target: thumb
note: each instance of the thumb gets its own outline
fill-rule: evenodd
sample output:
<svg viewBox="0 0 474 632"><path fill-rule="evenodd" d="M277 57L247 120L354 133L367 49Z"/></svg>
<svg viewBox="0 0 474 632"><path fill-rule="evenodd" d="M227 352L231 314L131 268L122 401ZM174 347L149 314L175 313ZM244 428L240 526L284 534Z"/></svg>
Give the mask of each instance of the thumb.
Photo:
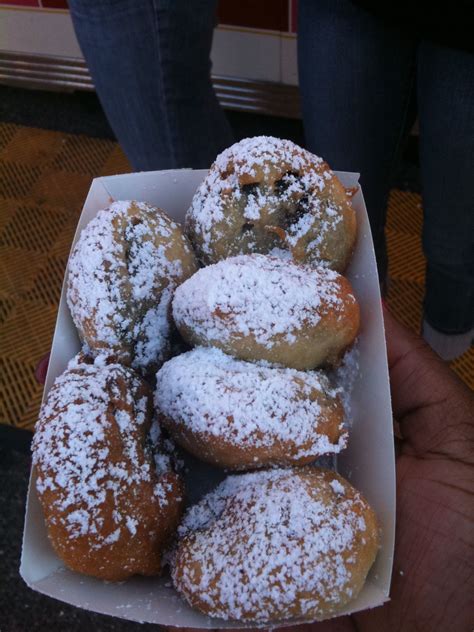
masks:
<svg viewBox="0 0 474 632"><path fill-rule="evenodd" d="M438 450L441 446L441 452L458 457L467 450L460 444L467 439L466 432L471 435L474 428L473 423L474 397L469 390L446 365L443 361L439 359L423 341L400 325L388 311L384 308L384 317L387 345L387 352L391 385L393 413L399 423L403 438L408 440L417 453Z"/></svg>

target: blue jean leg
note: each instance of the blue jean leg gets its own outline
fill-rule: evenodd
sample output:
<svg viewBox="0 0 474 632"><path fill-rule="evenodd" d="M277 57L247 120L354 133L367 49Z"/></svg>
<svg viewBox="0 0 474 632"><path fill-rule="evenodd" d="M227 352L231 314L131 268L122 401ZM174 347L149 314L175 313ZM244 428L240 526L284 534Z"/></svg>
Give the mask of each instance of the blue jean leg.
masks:
<svg viewBox="0 0 474 632"><path fill-rule="evenodd" d="M217 0L70 0L69 3L76 33L106 115L128 158L136 170L146 170L184 167L207 168L217 154L233 141L230 127L213 91L210 75L210 53Z"/></svg>
<svg viewBox="0 0 474 632"><path fill-rule="evenodd" d="M427 263L426 291L424 307L426 319L432 327L445 333L458 334L471 330L474 326L474 55L464 52L438 46L428 42L421 42L418 59L418 94L420 125L420 148L424 217L423 242Z"/></svg>
<svg viewBox="0 0 474 632"><path fill-rule="evenodd" d="M416 51L416 41L395 28L390 28L378 19L346 0L299 0L298 45L299 74L306 142L310 150L326 159L333 169L359 171L372 229L381 279L386 275L385 227L386 207L391 175L401 142L410 124L410 100L413 94Z"/></svg>

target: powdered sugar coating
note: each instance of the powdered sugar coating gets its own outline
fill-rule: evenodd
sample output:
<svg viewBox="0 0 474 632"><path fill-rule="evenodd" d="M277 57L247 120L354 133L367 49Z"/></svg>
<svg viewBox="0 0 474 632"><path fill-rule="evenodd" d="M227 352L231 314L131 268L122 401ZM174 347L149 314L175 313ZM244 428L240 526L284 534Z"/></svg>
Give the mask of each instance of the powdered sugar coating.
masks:
<svg viewBox="0 0 474 632"><path fill-rule="evenodd" d="M56 379L41 410L33 442L33 461L38 470L36 485L40 497L46 502L51 525L62 529L71 542L84 537L90 538L92 548L100 549L116 542L126 531L135 536L137 525L143 522L143 506L138 502L127 502L128 489L146 484L151 494L149 501L165 508L171 488L165 476L170 469L169 459L162 454L160 471L154 468L153 452L158 448L159 432L154 422L153 443L146 443L143 439L149 432L151 411L149 393L142 380L129 369L116 364L106 364L103 357L98 357L92 365L79 358L73 359L64 373ZM121 447L117 451L117 437Z"/></svg>
<svg viewBox="0 0 474 632"><path fill-rule="evenodd" d="M246 336L252 333L258 343L270 348L275 344L275 337L280 336L291 343L297 331L305 324L317 325L322 313L331 304L337 308L342 303L338 299L337 273L322 267L314 269L298 265L273 257L255 254L232 257L200 270L178 288L173 301L173 316L177 323L191 323L196 335L226 342L235 334ZM214 318L216 311L222 317Z"/></svg>
<svg viewBox="0 0 474 632"><path fill-rule="evenodd" d="M200 449L205 442L206 453L196 455L214 463L223 444L228 447L230 461L237 460L236 449L243 450L243 465L247 465L253 453L255 457L254 467L269 463L268 454L276 461L297 461L308 457L313 459L322 454L337 453L346 445L347 433L343 428L343 415L337 392L331 387L327 378L322 372L303 372L292 369L255 364L234 359L218 349L200 347L172 359L165 363L157 374L155 405L163 420L179 443L181 424L191 433L201 438ZM259 463L259 455L264 463Z"/></svg>
<svg viewBox="0 0 474 632"><path fill-rule="evenodd" d="M275 246L292 251L297 260L313 263L324 261L338 270L344 268L353 245L355 234L353 213L342 186L324 160L289 141L267 136L258 136L241 140L225 150L217 157L208 174L196 193L187 214L185 228L202 261L206 264L213 263L227 256L254 252L269 253Z"/></svg>
<svg viewBox="0 0 474 632"><path fill-rule="evenodd" d="M169 310L174 288L197 269L190 246L178 226L161 210L142 202L120 201L99 212L83 230L69 261L67 301L76 326L93 352L107 353L121 362L143 371L161 364L168 355L170 329Z"/></svg>
<svg viewBox="0 0 474 632"><path fill-rule="evenodd" d="M251 336L255 343L268 350L283 344L292 345L303 330L314 330L325 316L331 311L335 320L345 317L347 306L356 304L354 296L350 293L342 301L340 281L342 277L332 270L322 267L312 268L265 255L254 254L231 257L202 269L177 288L173 301L173 316L178 327L185 337L190 330L188 337L193 344L215 345L232 354L233 340Z"/></svg>
<svg viewBox="0 0 474 632"><path fill-rule="evenodd" d="M188 511L179 529L181 539L175 555L172 575L176 587L193 606L212 616L238 620L271 621L295 618L321 618L335 613L358 593L375 556L378 545L378 536L375 516L366 502L350 484L333 472L311 467L295 470L274 470L229 477L203 500Z"/></svg>
<svg viewBox="0 0 474 632"><path fill-rule="evenodd" d="M360 352L357 338L354 344L343 356L340 364L330 376L331 381L336 385L344 410L344 415L346 424L349 429L357 416L357 411L353 410L353 406L352 395L356 381L360 378L360 371L359 362Z"/></svg>

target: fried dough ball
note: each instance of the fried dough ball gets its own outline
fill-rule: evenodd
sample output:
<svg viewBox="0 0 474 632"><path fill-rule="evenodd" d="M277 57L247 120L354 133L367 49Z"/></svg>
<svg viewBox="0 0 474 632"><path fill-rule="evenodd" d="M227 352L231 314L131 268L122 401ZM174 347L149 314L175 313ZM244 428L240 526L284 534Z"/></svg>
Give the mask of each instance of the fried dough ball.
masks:
<svg viewBox="0 0 474 632"><path fill-rule="evenodd" d="M268 254L275 248L290 251L296 261L311 264L326 262L332 268L341 272L347 267L356 240L356 217L344 188L336 176L324 161L290 141L271 137L259 136L244 139L225 150L217 157L208 174L196 193L186 217L185 229L202 263L206 265L234 255L256 253Z"/></svg>
<svg viewBox="0 0 474 632"><path fill-rule="evenodd" d="M199 458L217 466L232 469L254 469L272 465L293 464L302 465L313 461L320 455L337 453L346 446L347 434L343 424L343 409L336 390L331 388L327 377L320 372L304 372L291 369L258 365L235 359L214 348L200 347L172 359L165 363L157 374L155 405L160 421L179 445Z"/></svg>
<svg viewBox="0 0 474 632"><path fill-rule="evenodd" d="M41 410L33 443L33 459L37 472L36 487L45 517L49 539L58 555L70 569L102 579L119 581L135 574L154 575L161 573L161 552L176 529L183 506L183 488L180 478L172 471L168 457L159 448L159 426L152 419L152 403L149 388L141 378L130 369L114 364L106 365L99 356L91 365L80 355L72 361L66 371L55 381Z"/></svg>
<svg viewBox="0 0 474 632"><path fill-rule="evenodd" d="M296 619L318 620L335 615L359 594L380 547L376 515L361 494L335 472L308 466L304 468L272 470L230 477L188 511L179 529L180 537L174 556L172 575L175 587L194 608L209 616L241 621L272 622Z"/></svg>
<svg viewBox="0 0 474 632"><path fill-rule="evenodd" d="M173 304L173 317L182 336L191 345L214 346L240 359L253 361L262 360L301 370L311 369L324 364L332 365L337 363L346 348L354 341L359 329L359 308L348 281L337 273L324 267L312 268L264 255L254 254L233 257L201 269L176 289Z"/></svg>
<svg viewBox="0 0 474 632"><path fill-rule="evenodd" d="M196 271L197 264L190 245L178 225L161 210L145 203L133 201L113 202L110 207L99 212L83 230L70 258L67 294L68 304L76 327L93 354L106 353L116 361L134 368L145 374L154 372L169 357L170 337L170 304L174 288Z"/></svg>

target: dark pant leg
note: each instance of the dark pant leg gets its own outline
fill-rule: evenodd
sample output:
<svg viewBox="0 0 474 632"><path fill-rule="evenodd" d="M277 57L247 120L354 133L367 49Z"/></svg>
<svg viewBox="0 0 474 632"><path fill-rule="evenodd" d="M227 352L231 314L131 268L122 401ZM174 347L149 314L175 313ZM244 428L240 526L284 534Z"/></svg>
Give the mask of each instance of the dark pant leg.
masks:
<svg viewBox="0 0 474 632"><path fill-rule="evenodd" d="M76 0L69 0L71 12L77 36L91 73L97 92L113 130L134 168L140 170L186 167L208 167L218 152L233 142L230 127L213 91L210 76L210 53L217 0Z"/></svg>
<svg viewBox="0 0 474 632"><path fill-rule="evenodd" d="M420 46L418 61L418 92L420 127L420 153L424 215L423 244L427 262L426 294L425 299L425 318L431 326L440 331L454 334L467 332L474 327L474 55L464 52L438 46L424 41Z"/></svg>
<svg viewBox="0 0 474 632"><path fill-rule="evenodd" d="M384 229L390 177L401 141L407 128L410 99L414 84L416 45L414 39L397 29L386 26L383 22L346 0L299 0L298 45L299 74L305 132L308 149L325 158L333 169L359 172L372 229L381 278L386 276L386 259Z"/></svg>

